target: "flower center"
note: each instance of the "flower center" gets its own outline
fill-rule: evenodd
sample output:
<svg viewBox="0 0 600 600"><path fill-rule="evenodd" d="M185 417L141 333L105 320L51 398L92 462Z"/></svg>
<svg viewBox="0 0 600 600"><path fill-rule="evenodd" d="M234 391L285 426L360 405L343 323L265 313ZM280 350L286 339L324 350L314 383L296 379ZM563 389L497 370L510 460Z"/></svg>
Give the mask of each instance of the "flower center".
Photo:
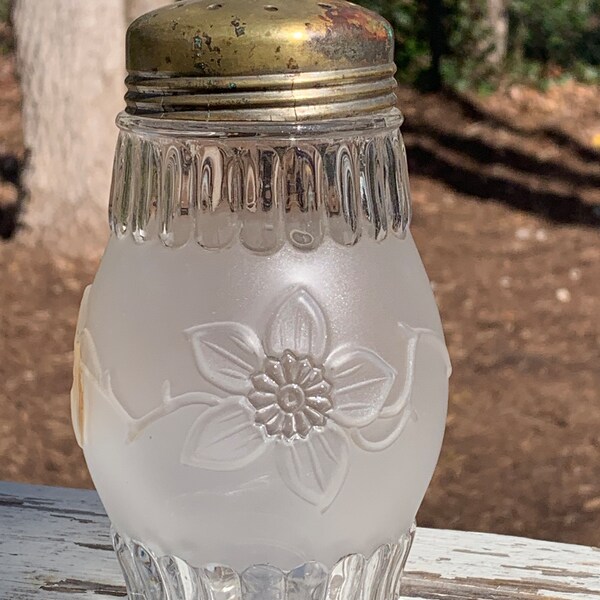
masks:
<svg viewBox="0 0 600 600"><path fill-rule="evenodd" d="M305 403L305 395L303 389L299 386L295 384L290 384L281 388L278 395L278 404L283 411L287 413L295 413L303 407Z"/></svg>

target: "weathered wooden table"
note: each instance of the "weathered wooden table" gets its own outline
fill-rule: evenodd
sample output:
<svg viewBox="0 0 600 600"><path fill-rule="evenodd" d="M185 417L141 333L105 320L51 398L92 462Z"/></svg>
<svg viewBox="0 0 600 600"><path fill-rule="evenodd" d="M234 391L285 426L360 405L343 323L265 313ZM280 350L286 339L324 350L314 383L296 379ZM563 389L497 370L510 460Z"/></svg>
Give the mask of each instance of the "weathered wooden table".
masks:
<svg viewBox="0 0 600 600"><path fill-rule="evenodd" d="M0 483L0 600L108 600L126 596L121 574L110 544L108 519L95 492ZM485 534L419 529L404 579L403 598L485 600L534 599L600 599L600 549Z"/></svg>

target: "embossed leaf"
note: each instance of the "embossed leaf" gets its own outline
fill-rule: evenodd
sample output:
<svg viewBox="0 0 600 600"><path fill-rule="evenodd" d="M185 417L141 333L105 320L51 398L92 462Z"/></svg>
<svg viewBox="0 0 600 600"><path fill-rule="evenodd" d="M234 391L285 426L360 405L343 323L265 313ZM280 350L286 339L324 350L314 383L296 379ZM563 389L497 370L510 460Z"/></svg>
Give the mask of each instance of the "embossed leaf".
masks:
<svg viewBox="0 0 600 600"><path fill-rule="evenodd" d="M365 451L374 452L379 452L388 448L400 438L410 420L416 418L411 406L407 406L405 410L400 414L389 418L380 418L366 427L352 430L352 438L356 445Z"/></svg>
<svg viewBox="0 0 600 600"><path fill-rule="evenodd" d="M89 311L89 299L92 289L92 285L88 285L84 291L80 307L76 329L76 341L80 335L83 331L87 324L88 317Z"/></svg>
<svg viewBox="0 0 600 600"><path fill-rule="evenodd" d="M395 383L381 412L380 417L385 418L399 415L408 405L414 384L415 362L419 335L417 331L403 324L399 324L398 349L395 358L395 364L397 368L397 374Z"/></svg>
<svg viewBox="0 0 600 600"><path fill-rule="evenodd" d="M89 285L84 292L80 308L76 330L75 339L75 352L76 356L94 379L100 384L104 383L105 378L105 374L102 369L96 346L91 333L89 329L87 329L90 297L93 287Z"/></svg>
<svg viewBox="0 0 600 600"><path fill-rule="evenodd" d="M71 390L71 413L73 425L77 441L80 447L83 447L84 441L84 399L82 354L81 341L81 337L87 322L89 299L91 289L91 285L85 289L80 308L76 330L74 350L73 377L73 384Z"/></svg>
<svg viewBox="0 0 600 600"><path fill-rule="evenodd" d="M327 325L325 316L316 300L305 289L300 289L290 296L277 311L268 328L265 346L268 352L274 355L282 354L286 350L290 350L299 356L309 356L317 360L322 360L326 350L327 340Z"/></svg>
<svg viewBox="0 0 600 600"><path fill-rule="evenodd" d="M238 323L230 322L203 325L189 329L186 333L191 341L198 369L205 378L216 386L225 391L233 393L246 393L251 387L250 376L258 370L264 359L264 355L260 341L254 332L248 327Z"/></svg>
<svg viewBox="0 0 600 600"><path fill-rule="evenodd" d="M420 347L424 345L427 351L438 355L445 366L448 378L452 372L450 358L442 335L430 329L418 328L413 328L403 323L398 323L399 333L399 352L395 360L398 367L398 374L394 385L387 400L380 413L381 418L386 419L401 415L410 408L411 397L415 381L415 374L417 355Z"/></svg>
<svg viewBox="0 0 600 600"><path fill-rule="evenodd" d="M339 492L345 480L348 470L348 439L344 432L338 427L332 424L322 431L315 432L306 440L295 440L293 444L278 445L276 449L278 470L287 487L301 498L317 506L323 511L329 507Z"/></svg>
<svg viewBox="0 0 600 600"><path fill-rule="evenodd" d="M73 427L78 445L83 448L84 442L84 420L85 402L83 380L83 367L81 363L81 353L79 340L77 336L75 343L73 375L73 383L70 396L71 404L71 415Z"/></svg>
<svg viewBox="0 0 600 600"><path fill-rule="evenodd" d="M334 352L328 359L326 365L328 376L333 385L333 401L334 409L331 414L332 418L341 425L348 427L362 427L368 425L378 417L394 383L396 373L393 368L373 351L363 348L343 349Z"/></svg>
<svg viewBox="0 0 600 600"><path fill-rule="evenodd" d="M181 457L182 463L189 466L222 471L234 470L242 468L253 462L265 451L268 446L258 428L254 426L250 415L241 405L242 398L234 397L223 400L219 405L205 411L194 423L186 439Z"/></svg>
<svg viewBox="0 0 600 600"><path fill-rule="evenodd" d="M79 348L81 363L88 371L93 378L97 381L99 385L103 385L105 378L105 374L102 369L96 346L90 331L86 327L80 334L78 339L79 343Z"/></svg>

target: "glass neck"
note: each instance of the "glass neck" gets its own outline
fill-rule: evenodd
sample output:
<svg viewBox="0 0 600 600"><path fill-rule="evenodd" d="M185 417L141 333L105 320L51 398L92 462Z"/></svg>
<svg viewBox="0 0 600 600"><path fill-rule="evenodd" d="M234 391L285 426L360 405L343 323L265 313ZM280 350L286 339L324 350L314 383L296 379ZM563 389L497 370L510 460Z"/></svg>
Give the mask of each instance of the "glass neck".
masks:
<svg viewBox="0 0 600 600"><path fill-rule="evenodd" d="M296 124L203 123L121 115L117 120L121 130L117 144L110 203L110 222L113 233L120 239L130 235L139 243L158 240L168 247L181 247L191 241L208 250L224 249L238 242L251 251L262 254L274 253L287 243L306 252L315 249L328 237L345 246L353 246L362 238L370 238L379 242L393 235L403 238L408 230L411 211L405 148L400 131L401 114L395 109L367 119L343 119L327 122Z"/></svg>

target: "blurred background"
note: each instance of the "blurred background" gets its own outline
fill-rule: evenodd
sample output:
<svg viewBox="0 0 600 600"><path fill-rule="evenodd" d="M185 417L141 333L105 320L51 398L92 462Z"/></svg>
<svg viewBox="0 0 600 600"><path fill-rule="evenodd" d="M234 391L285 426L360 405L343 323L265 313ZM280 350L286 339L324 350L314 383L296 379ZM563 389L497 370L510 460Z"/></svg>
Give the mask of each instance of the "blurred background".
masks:
<svg viewBox="0 0 600 600"><path fill-rule="evenodd" d="M387 17L396 30L400 106L404 114L415 211L413 230L440 306L454 367L447 435L439 466L419 517L419 525L512 534L600 546L600 106L600 0L365 0L364 4ZM132 18L166 0L0 0L0 431L0 480L83 487L93 486L71 429L69 410L73 337L81 291L91 282L107 233L105 217L115 132L112 119L122 106L124 29Z"/></svg>

